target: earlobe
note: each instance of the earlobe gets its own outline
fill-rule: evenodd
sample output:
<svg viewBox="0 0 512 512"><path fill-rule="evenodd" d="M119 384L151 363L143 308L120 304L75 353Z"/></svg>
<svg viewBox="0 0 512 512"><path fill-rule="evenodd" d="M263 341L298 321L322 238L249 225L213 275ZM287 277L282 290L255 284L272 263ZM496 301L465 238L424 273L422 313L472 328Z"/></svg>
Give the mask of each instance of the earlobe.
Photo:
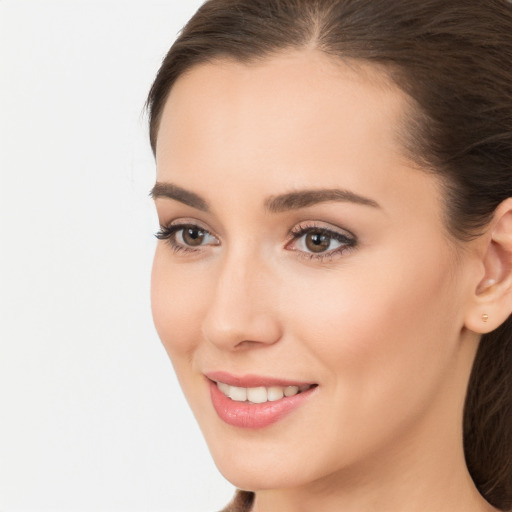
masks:
<svg viewBox="0 0 512 512"><path fill-rule="evenodd" d="M506 320L512 311L512 198L508 198L498 206L485 234L480 238L485 245L482 252L482 265L485 273L476 286L471 306L467 312L465 326L475 332L483 334L493 331Z"/></svg>

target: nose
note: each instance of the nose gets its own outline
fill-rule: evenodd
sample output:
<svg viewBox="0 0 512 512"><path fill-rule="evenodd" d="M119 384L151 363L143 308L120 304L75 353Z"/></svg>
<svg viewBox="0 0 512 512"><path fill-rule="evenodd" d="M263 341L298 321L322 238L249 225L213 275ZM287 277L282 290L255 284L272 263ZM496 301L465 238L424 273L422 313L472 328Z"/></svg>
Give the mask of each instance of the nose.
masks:
<svg viewBox="0 0 512 512"><path fill-rule="evenodd" d="M276 282L271 273L263 262L257 262L254 258L233 256L220 263L214 287L211 291L208 309L203 322L203 334L207 340L219 348L225 350L238 350L245 348L270 345L278 341L282 334L279 319L279 311L275 299L277 295L275 287Z"/></svg>

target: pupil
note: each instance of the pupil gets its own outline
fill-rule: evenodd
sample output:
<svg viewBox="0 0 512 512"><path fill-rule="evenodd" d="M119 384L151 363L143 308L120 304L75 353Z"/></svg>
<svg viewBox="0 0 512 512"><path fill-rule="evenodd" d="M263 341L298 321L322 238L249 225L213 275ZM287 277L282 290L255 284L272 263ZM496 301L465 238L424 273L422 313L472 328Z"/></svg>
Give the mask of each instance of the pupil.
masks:
<svg viewBox="0 0 512 512"><path fill-rule="evenodd" d="M330 236L320 233L312 233L307 235L306 240L306 244L307 248L313 252L322 252L329 248L330 244Z"/></svg>
<svg viewBox="0 0 512 512"><path fill-rule="evenodd" d="M187 245L197 246L201 244L205 236L203 231L199 229L190 227L184 230L183 237L184 240Z"/></svg>

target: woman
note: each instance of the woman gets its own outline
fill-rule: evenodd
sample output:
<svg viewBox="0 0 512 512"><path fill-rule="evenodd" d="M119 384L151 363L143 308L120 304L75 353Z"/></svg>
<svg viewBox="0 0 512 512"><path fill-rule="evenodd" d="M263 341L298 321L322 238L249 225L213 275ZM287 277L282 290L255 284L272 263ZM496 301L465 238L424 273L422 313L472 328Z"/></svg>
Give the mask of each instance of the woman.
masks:
<svg viewBox="0 0 512 512"><path fill-rule="evenodd" d="M149 94L150 134L157 165L157 182L152 192L161 225L152 276L152 299L155 324L220 472L241 490L227 510L276 511L475 511L508 510L512 505L511 429L512 175L512 5L505 0L386 0L209 0L191 19L166 57Z"/></svg>

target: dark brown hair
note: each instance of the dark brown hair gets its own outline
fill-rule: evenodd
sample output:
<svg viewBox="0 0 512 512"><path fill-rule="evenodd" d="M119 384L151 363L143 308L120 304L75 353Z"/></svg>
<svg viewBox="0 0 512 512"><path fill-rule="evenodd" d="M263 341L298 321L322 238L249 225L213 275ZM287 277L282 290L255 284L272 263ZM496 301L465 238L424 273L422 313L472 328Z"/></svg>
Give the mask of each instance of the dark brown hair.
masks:
<svg viewBox="0 0 512 512"><path fill-rule="evenodd" d="M414 106L409 121L405 145L407 152L422 168L440 175L445 185L447 224L454 237L462 241L471 239L488 223L499 203L512 195L512 4L505 0L208 0L185 27L165 58L148 96L147 104L150 116L150 142L155 153L160 118L167 97L176 79L197 64L223 58L246 62L262 59L280 51L312 46L336 58L348 58L378 64L411 99ZM480 492L494 506L506 511L512 507L512 323L510 317L500 328L482 338L471 375L464 414L464 446L468 468Z"/></svg>

